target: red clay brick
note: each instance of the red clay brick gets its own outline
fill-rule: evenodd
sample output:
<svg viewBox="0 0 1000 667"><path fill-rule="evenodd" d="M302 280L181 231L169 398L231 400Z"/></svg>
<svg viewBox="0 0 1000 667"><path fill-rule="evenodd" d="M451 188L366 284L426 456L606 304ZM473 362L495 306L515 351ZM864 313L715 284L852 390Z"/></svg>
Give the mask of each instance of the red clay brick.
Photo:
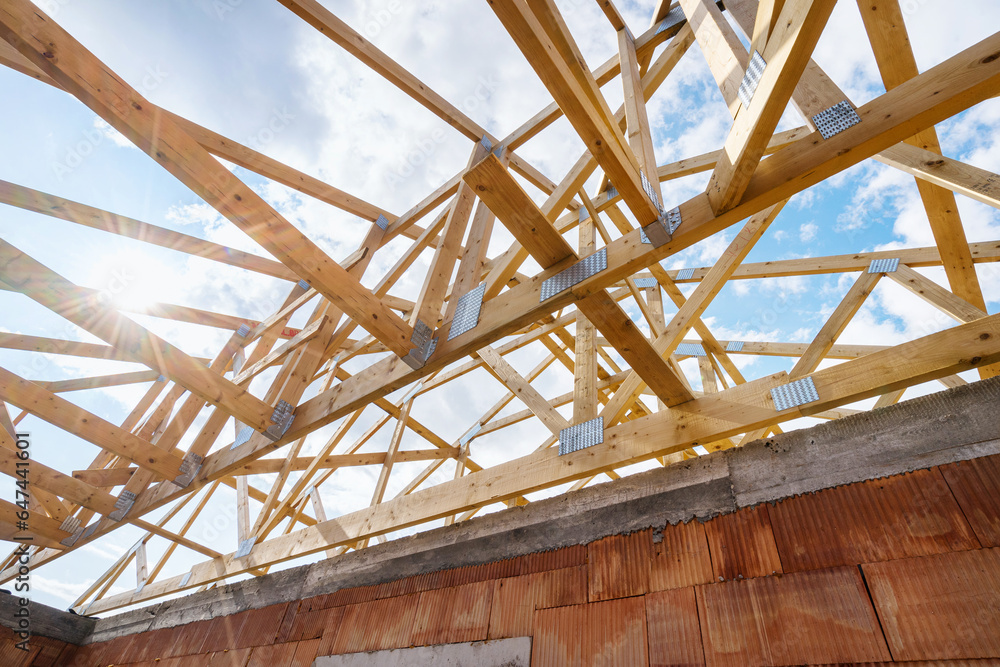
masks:
<svg viewBox="0 0 1000 667"><path fill-rule="evenodd" d="M704 524L711 555L714 577L719 580L759 577L782 571L769 516L767 504L750 508L744 508L734 513L716 517Z"/></svg>
<svg viewBox="0 0 1000 667"><path fill-rule="evenodd" d="M691 587L657 592L645 596L650 667L684 667L705 664L700 629L695 589Z"/></svg>

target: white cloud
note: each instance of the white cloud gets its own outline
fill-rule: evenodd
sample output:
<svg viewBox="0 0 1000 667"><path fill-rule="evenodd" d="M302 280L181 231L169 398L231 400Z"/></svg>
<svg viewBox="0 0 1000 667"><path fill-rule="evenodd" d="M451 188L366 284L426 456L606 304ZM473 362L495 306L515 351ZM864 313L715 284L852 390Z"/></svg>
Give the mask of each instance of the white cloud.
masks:
<svg viewBox="0 0 1000 667"><path fill-rule="evenodd" d="M811 222L802 224L799 229L799 237L801 242L807 243L815 239L819 231L819 227L814 223Z"/></svg>

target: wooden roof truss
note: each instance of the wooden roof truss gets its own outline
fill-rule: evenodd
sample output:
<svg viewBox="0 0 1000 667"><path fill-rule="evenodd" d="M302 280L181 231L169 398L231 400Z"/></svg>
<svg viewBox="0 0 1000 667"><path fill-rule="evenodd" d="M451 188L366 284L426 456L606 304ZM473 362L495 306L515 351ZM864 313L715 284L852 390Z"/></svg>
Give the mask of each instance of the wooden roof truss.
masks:
<svg viewBox="0 0 1000 667"><path fill-rule="evenodd" d="M333 557L409 527L464 521L486 506L525 504L529 493L568 484L575 488L634 463L656 459L664 465L780 431L781 423L806 415L834 419L855 411L841 407L869 396L891 405L911 386L934 379L953 387L965 369L991 376L1000 357L1000 315L988 316L974 264L1000 259L1000 243L967 243L954 193L1000 207L1000 177L942 155L934 125L1000 92L1000 32L926 71L918 72L897 0L858 2L887 92L857 108L810 58L836 0L726 0L725 7L751 41L749 52L717 4L706 0L659 1L646 31L632 32L610 0L598 0L617 38L620 55L590 71L553 0L491 0L490 5L554 100L508 137L494 137L314 0L279 1L470 140L469 165L404 214L396 215L149 103L29 0L6 0L0 7L0 62L76 97L267 250L274 261L14 184L0 181L0 202L289 281L286 301L264 322L163 303L146 314L233 331L228 342L212 360L191 357L1 238L2 288L22 293L105 341L106 346L3 332L0 347L142 363L149 371L39 383L0 368L0 413L0 464L5 475L17 475L15 432L32 419L43 419L96 445L100 451L87 471L35 468L31 561L36 568L130 523L145 536L82 594L73 607L80 613L98 614L224 581L317 553ZM742 262L792 196L870 157L914 175L937 247L751 264ZM811 343L719 341L701 317L728 281L766 277L861 272L843 300ZM645 103L691 47L700 47L734 120L721 149L664 166L657 163ZM214 158L229 161L372 223L357 253L338 264ZM840 345L837 339L880 280L896 281L958 321L953 328L897 345ZM508 391L455 442L443 439L411 413L415 402L476 369L483 369ZM563 114L588 148L569 172L552 182L517 152ZM475 458L476 439L535 418L550 432L529 455L484 468ZM372 465L378 472L368 508L334 517L318 490L343 468ZM222 484L235 490L235 549L227 554L186 534ZM62 392L140 383L148 388L123 423L110 423L59 397ZM713 266L665 271L658 262L734 224L741 230ZM413 245L372 290L360 282L374 255L400 235ZM733 358L747 354L796 357L792 372L745 378ZM699 172L711 173L706 191L685 202L664 202L660 183ZM603 442L560 457L562 430L600 418ZM434 254L416 301L388 294L424 249ZM531 382L553 364L574 375L571 391L549 400ZM427 468L393 497L386 492L395 464L423 461ZM504 357L529 345L546 351L544 360L524 375ZM850 120L827 137L815 125L816 116L836 106ZM499 223L517 239L504 253L488 257L489 237ZM197 552L204 561L170 577L170 558L180 549ZM313 456L302 454L307 436L336 421L339 425ZM774 133L789 102L807 119L801 128ZM696 353L703 391L695 391L677 361ZM600 88L616 78L624 86L624 105L612 111ZM373 426L353 443L346 435L369 408L380 412ZM279 369L266 392L249 393L250 381L267 368ZM951 289L936 285L914 269L943 265ZM383 425L393 432L384 452L363 449ZM19 536L14 509L4 503L3 539ZM753 86L744 81L754 51L767 63ZM170 544L157 562L147 561L146 544L157 538ZM108 592L135 570L136 587L123 595ZM638 305L649 336L627 315L622 304ZM597 172L605 177L600 193L588 194L583 186ZM426 484L443 465L455 471L450 482ZM18 574L13 554L1 563L4 581ZM286 326L299 309L310 309L302 330ZM342 365L357 358L371 360L365 370L351 374ZM536 202L514 173L548 195ZM529 256L543 268L536 276L520 273ZM408 432L426 444L418 449L400 448ZM271 488L256 488L250 477L267 474ZM780 398L792 389L809 393L809 400ZM143 518L162 507L170 510L154 522ZM517 399L524 409L499 415Z"/></svg>

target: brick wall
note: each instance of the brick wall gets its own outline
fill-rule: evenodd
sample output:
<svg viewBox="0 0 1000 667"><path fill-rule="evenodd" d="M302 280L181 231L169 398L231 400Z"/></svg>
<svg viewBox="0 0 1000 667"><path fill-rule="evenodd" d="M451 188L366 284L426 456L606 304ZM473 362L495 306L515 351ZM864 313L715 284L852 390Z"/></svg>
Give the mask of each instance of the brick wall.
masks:
<svg viewBox="0 0 1000 667"><path fill-rule="evenodd" d="M36 639L36 655L15 655L8 639L0 650L0 665L28 665L200 667L307 666L319 655L532 635L532 666L597 665L808 665L919 662L947 665L1000 665L1000 454L821 491L741 510L703 523L697 521L601 539L588 544L476 566L442 571L318 596L177 627L136 634L79 648Z"/></svg>

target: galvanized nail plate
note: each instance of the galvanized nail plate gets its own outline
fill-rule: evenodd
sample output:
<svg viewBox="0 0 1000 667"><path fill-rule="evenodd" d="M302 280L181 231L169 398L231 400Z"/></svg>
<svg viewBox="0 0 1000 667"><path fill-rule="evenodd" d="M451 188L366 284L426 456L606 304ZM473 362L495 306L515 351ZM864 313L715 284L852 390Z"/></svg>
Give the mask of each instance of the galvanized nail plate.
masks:
<svg viewBox="0 0 1000 667"><path fill-rule="evenodd" d="M824 139L828 139L861 122L860 118L849 102L844 100L817 114L811 118Z"/></svg>
<svg viewBox="0 0 1000 667"><path fill-rule="evenodd" d="M754 51L738 91L738 96L744 107L748 107L759 84L766 67L766 63L757 51Z"/></svg>
<svg viewBox="0 0 1000 667"><path fill-rule="evenodd" d="M572 266L547 279L542 283L540 301L544 301L570 288L607 268L607 255L606 248L601 248L600 250L581 260Z"/></svg>
<svg viewBox="0 0 1000 667"><path fill-rule="evenodd" d="M481 284L460 297L458 301L447 339L450 340L478 326L486 286L485 282Z"/></svg>
<svg viewBox="0 0 1000 667"><path fill-rule="evenodd" d="M812 378L808 377L770 389L776 410L783 411L798 406L818 401L819 397Z"/></svg>
<svg viewBox="0 0 1000 667"><path fill-rule="evenodd" d="M577 424L561 430L559 440L559 452L560 456L602 443L604 439L604 420L602 416L598 418Z"/></svg>
<svg viewBox="0 0 1000 667"><path fill-rule="evenodd" d="M895 272L898 268L900 260L899 258L888 258L886 259L880 259L872 260L867 270L868 274L881 273L888 273Z"/></svg>

